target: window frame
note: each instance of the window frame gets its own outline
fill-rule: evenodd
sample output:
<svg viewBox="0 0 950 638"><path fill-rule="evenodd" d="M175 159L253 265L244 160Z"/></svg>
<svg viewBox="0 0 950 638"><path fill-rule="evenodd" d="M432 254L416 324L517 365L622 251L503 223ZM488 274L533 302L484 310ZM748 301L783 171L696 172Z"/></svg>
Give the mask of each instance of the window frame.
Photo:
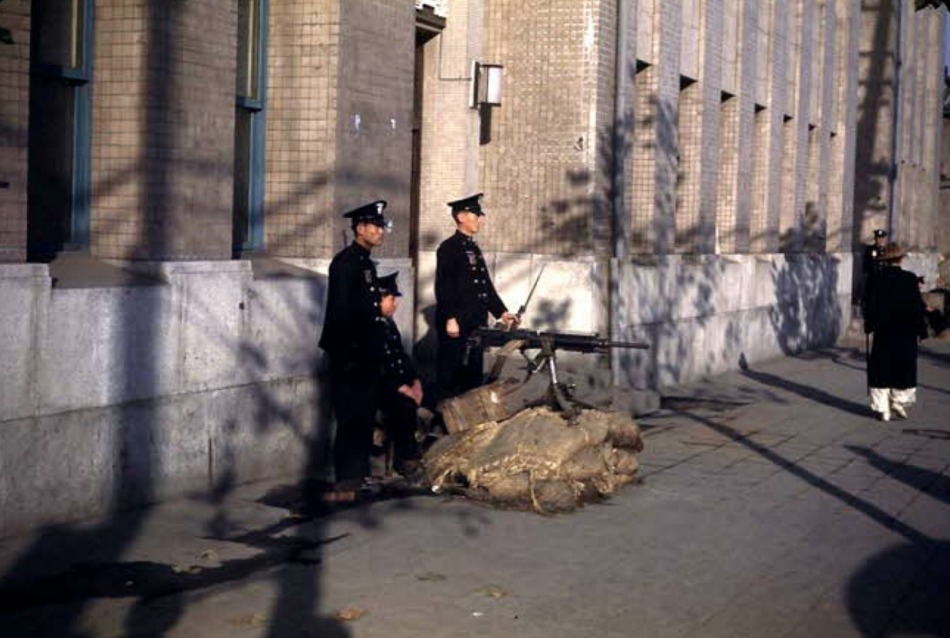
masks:
<svg viewBox="0 0 950 638"><path fill-rule="evenodd" d="M237 51L238 61L236 84L235 117L234 225L232 248L235 258L245 253L264 251L264 196L265 174L266 107L267 61L269 0L242 0L239 13L244 2L251 3L256 26L248 36L254 40L247 45L252 51L247 56L254 67L249 73L248 85L252 89L245 94L241 85L244 47L240 39L240 16ZM242 134L247 136L247 156L238 156L238 139ZM242 114L247 116L247 130L242 130ZM246 202L246 213L238 210L242 202ZM246 184L238 179L239 174L247 175ZM238 170L239 163L244 163L242 170ZM246 226L241 227L246 218Z"/></svg>
<svg viewBox="0 0 950 638"><path fill-rule="evenodd" d="M60 252L74 252L88 249L90 237L90 200L92 121L91 89L93 74L94 36L94 0L68 0L74 9L70 13L70 26L66 31L69 35L69 57L76 56L80 59L76 65L49 63L41 60L42 33L39 26L31 31L30 76L40 80L57 83L70 92L69 106L64 107L64 112L69 119L70 141L69 212L64 228L67 236L52 239L49 246L41 244L31 247L45 257ZM75 15L78 10L82 15L77 19Z"/></svg>

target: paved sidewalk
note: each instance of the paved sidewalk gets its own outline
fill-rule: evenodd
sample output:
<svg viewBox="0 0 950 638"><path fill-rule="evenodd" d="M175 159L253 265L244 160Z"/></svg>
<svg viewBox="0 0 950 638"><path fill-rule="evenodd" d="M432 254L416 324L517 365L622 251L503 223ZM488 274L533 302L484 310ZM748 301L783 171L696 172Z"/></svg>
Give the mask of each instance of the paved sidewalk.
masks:
<svg viewBox="0 0 950 638"><path fill-rule="evenodd" d="M276 483L245 486L213 500L184 500L121 517L0 541L0 636L296 637L301 636L405 637L508 636L531 637L747 637L950 636L950 438L950 342L929 342L920 355L919 402L907 421L877 422L866 408L863 352L842 347L775 361L668 393L665 411L640 420L646 437L641 484L627 487L609 501L558 517L503 511L434 495L389 501L309 520L294 517L282 505L293 488Z"/></svg>

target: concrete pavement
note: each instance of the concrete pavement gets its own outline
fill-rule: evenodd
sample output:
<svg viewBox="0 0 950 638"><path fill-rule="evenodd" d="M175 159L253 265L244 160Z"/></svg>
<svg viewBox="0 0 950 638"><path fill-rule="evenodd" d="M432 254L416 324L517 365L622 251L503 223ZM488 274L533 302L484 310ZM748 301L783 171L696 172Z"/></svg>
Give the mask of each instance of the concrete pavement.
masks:
<svg viewBox="0 0 950 638"><path fill-rule="evenodd" d="M745 637L950 636L950 403L950 341L930 341L919 356L919 402L907 420L881 424L866 409L863 354L857 344L773 361L666 393L663 411L640 420L646 438L641 484L627 487L609 501L556 517L496 510L461 500L432 496L391 500L311 519L294 515L295 487L278 482L220 489L215 497L183 500L128 514L0 540L0 636L152 636L555 637Z"/></svg>

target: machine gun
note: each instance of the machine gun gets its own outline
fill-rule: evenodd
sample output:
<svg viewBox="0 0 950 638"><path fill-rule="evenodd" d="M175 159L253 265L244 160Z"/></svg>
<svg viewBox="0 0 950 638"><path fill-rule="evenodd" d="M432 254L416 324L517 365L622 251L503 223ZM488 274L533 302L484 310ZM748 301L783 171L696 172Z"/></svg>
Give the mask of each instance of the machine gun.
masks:
<svg viewBox="0 0 950 638"><path fill-rule="evenodd" d="M576 415L577 409L571 401L573 386L559 381L557 369L556 350L585 353L605 353L613 349L648 349L650 345L640 342L611 341L596 334L538 331L522 329L477 328L469 339L472 347L498 347L495 362L486 382L495 381L500 375L508 356L517 349L527 362L527 374L525 382L535 373L544 370L548 373L547 399L551 405L571 415ZM540 351L532 358L527 355L527 350Z"/></svg>

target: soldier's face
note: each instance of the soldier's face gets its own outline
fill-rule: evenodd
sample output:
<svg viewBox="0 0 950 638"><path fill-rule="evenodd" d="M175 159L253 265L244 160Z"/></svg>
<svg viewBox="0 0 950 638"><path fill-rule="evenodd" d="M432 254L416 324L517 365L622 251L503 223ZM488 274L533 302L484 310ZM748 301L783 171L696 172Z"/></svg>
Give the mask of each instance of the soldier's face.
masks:
<svg viewBox="0 0 950 638"><path fill-rule="evenodd" d="M385 232L384 228L372 223L361 223L356 226L355 232L357 241L365 247L370 248L381 246L385 236Z"/></svg>
<svg viewBox="0 0 950 638"><path fill-rule="evenodd" d="M382 315L389 318L393 317L397 307L397 298L393 295L385 295L381 297L380 308Z"/></svg>
<svg viewBox="0 0 950 638"><path fill-rule="evenodd" d="M468 211L464 211L458 214L458 224L461 231L466 234L473 235L477 233L480 227L482 217L474 213Z"/></svg>

